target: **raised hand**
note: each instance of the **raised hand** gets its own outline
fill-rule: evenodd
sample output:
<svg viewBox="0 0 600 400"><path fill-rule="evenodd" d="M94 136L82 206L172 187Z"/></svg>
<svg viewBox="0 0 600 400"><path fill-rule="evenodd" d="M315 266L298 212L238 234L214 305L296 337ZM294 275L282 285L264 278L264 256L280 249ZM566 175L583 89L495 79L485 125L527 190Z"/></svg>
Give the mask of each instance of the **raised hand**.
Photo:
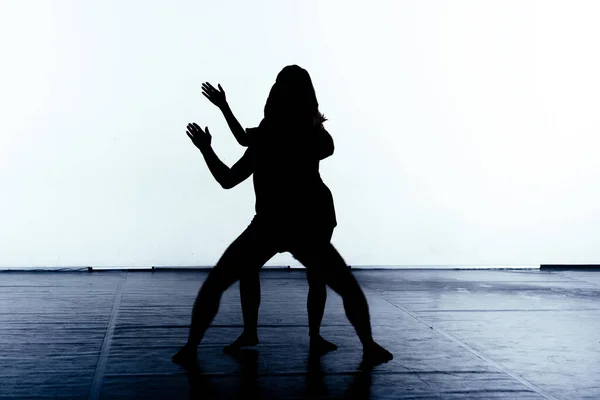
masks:
<svg viewBox="0 0 600 400"><path fill-rule="evenodd" d="M196 123L191 123L187 125L187 129L186 133L191 140L198 149L203 150L210 147L212 138L209 132L208 127L206 127L204 132Z"/></svg>
<svg viewBox="0 0 600 400"><path fill-rule="evenodd" d="M219 90L216 90L210 83L206 82L202 84L203 95L211 101L216 107L222 108L227 105L225 92L224 91L220 84L218 84Z"/></svg>

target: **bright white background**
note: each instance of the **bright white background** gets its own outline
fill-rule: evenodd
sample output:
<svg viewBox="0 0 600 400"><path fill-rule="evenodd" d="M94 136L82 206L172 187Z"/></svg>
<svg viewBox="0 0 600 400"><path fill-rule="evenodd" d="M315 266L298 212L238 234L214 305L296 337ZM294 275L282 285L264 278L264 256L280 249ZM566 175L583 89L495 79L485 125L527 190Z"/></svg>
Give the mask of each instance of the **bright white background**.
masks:
<svg viewBox="0 0 600 400"><path fill-rule="evenodd" d="M598 50L600 3L579 1L297 1L1 0L0 13L0 266L83 266L212 265L253 217L254 199L251 179L226 192L213 180L201 156L184 133L190 120L211 128L215 151L230 166L244 153L232 137L219 111L201 95L201 82L222 83L233 111L245 128L258 125L268 91L281 67L295 62L311 73L321 108L330 121L325 125L335 139L336 153L321 164L322 177L334 194L339 224L332 240L350 265L536 265L542 263L597 263L600 259L600 161L597 136L600 132L600 54ZM289 255L277 255L269 264L298 265Z"/></svg>

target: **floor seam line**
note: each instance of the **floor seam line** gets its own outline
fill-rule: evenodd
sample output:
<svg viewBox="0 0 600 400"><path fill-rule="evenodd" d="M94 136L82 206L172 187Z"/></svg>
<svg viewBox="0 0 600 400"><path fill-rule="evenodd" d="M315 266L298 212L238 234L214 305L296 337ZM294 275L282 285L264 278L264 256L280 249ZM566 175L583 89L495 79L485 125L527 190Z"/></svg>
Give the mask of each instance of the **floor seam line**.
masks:
<svg viewBox="0 0 600 400"><path fill-rule="evenodd" d="M360 285L375 293L375 295L394 307L402 311L416 320L434 331L451 340L467 350L479 358L485 361L520 383L527 387L539 395L549 400L559 400L559 399L546 392L534 384L514 373L513 373L499 363L477 350L460 339L449 333L426 322L404 307L396 305L383 297L375 290L372 289L366 285L362 284Z"/></svg>
<svg viewBox="0 0 600 400"><path fill-rule="evenodd" d="M582 283L588 284L596 287L600 287L600 284L593 282L589 282L585 280L580 279L570 276L566 276L569 280L569 282L573 282ZM554 274L559 271L556 271L550 272ZM563 276L562 274L561 276Z"/></svg>
<svg viewBox="0 0 600 400"><path fill-rule="evenodd" d="M110 351L111 342L113 337L123 291L124 283L127 277L128 272L125 273L118 283L115 293L111 313L98 358L88 397L88 400L98 400L102 383Z"/></svg>

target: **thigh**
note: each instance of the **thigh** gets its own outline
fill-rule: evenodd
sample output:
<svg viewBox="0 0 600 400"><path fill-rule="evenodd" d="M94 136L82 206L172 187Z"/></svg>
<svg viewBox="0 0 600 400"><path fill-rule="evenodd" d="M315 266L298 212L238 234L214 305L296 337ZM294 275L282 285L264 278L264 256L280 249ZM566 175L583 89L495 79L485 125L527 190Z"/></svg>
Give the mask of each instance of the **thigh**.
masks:
<svg viewBox="0 0 600 400"><path fill-rule="evenodd" d="M309 288L315 288L324 287L325 285L325 280L321 273L313 268L306 268L307 281L308 281Z"/></svg>
<svg viewBox="0 0 600 400"><path fill-rule="evenodd" d="M310 243L303 243L293 247L291 251L292 255L306 267L309 275L309 279L326 283L336 292L340 294L349 289L351 289L358 284L343 258L331 243L315 242Z"/></svg>
<svg viewBox="0 0 600 400"><path fill-rule="evenodd" d="M216 265L211 271L207 280L213 280L227 287L240 279L257 274L262 266L271 258L276 254L277 250L270 233L261 223L253 221L247 229L231 243L220 258Z"/></svg>
<svg viewBox="0 0 600 400"><path fill-rule="evenodd" d="M320 258L318 253L325 254L324 258L326 258L327 247L330 243L333 232L333 228L331 229L326 229L319 231L314 234L308 236L313 239L312 246L308 242L305 250L303 251L303 246L293 246L292 249L296 254L300 254L300 257L304 257L306 261L310 264L310 255L303 256L306 252L310 252L310 247L314 248L313 252L316 252L315 258ZM309 286L314 287L321 286L325 286L325 280L322 273L320 273L320 268L307 268L306 272ZM315 265L318 261L314 261Z"/></svg>

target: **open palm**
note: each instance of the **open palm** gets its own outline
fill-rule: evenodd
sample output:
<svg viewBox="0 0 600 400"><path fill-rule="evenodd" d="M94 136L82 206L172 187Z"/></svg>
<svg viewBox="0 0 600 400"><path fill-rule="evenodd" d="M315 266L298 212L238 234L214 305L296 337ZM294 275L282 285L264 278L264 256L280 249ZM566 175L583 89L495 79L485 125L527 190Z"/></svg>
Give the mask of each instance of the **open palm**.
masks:
<svg viewBox="0 0 600 400"><path fill-rule="evenodd" d="M196 123L191 123L187 125L187 130L186 132L188 136L192 141L197 148L201 150L205 149L210 147L212 138L209 132L208 127L206 127L204 132Z"/></svg>
<svg viewBox="0 0 600 400"><path fill-rule="evenodd" d="M226 96L224 91L220 84L218 84L219 90L215 89L210 83L206 82L202 84L203 95L207 98L216 106L220 108L224 107L227 103L226 100Z"/></svg>

